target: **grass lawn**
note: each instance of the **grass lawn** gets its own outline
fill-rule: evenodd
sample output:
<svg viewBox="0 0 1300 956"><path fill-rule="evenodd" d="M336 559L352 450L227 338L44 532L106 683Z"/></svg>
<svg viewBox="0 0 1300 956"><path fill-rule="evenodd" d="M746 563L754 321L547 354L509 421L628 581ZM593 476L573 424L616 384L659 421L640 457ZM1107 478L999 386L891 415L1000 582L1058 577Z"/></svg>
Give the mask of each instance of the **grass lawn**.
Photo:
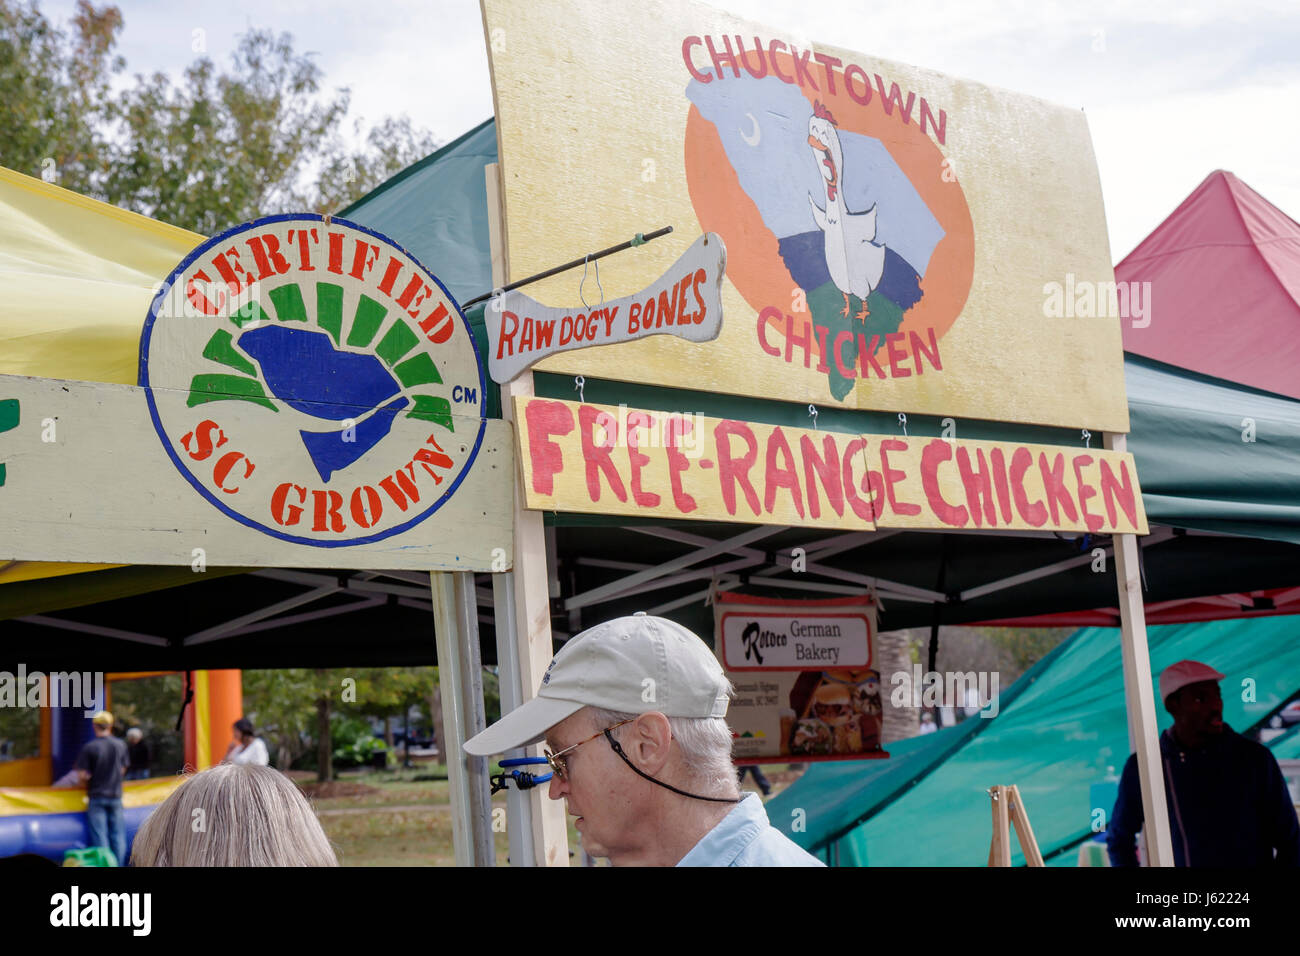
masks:
<svg viewBox="0 0 1300 956"><path fill-rule="evenodd" d="M289 774L309 798L343 866L454 866L455 861L446 766L428 765L417 769L343 773L338 780L322 789L315 782L314 774L295 772ZM507 865L508 841L506 832L495 832L497 865ZM794 774L769 772L776 793L794 778ZM570 850L576 852L580 842L569 817L568 824ZM505 809L507 796L503 792L494 798L492 806ZM755 790L752 779L746 778L745 790Z"/></svg>

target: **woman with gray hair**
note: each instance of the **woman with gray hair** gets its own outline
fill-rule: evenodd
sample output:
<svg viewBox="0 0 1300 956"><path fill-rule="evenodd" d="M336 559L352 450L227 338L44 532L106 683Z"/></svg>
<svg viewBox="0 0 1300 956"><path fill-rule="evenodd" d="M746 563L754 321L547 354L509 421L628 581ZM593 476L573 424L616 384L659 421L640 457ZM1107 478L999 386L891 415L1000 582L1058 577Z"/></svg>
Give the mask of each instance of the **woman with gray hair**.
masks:
<svg viewBox="0 0 1300 956"><path fill-rule="evenodd" d="M256 765L222 764L197 773L184 782L142 824L134 840L130 862L132 866L280 867L303 866L338 866L337 858L308 801L293 783L276 770Z"/></svg>

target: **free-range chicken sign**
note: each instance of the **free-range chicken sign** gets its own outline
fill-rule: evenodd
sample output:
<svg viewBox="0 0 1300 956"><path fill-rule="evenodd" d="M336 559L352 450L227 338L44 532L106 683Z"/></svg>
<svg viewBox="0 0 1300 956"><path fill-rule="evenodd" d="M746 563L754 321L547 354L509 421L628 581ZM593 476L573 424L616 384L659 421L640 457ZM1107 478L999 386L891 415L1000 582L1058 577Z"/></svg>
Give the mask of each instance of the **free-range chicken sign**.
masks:
<svg viewBox="0 0 1300 956"><path fill-rule="evenodd" d="M670 222L678 234L717 233L727 245L727 271L720 298L727 320L716 340L701 344L660 337L548 357L539 367L548 371L828 405L1125 431L1127 427L1119 321L1097 170L1085 119L1075 110L855 52L818 45L685 0L667 5L613 6L591 0L483 1L497 107L508 257L513 276L529 275L653 222ZM661 242L603 266L604 290L616 298L648 286L682 250L679 242ZM1065 320L1048 304L1062 286L1100 306ZM569 301L572 279L550 279L529 289L542 302ZM586 43L597 34L613 70L590 70ZM584 130L585 150L572 149L573 130Z"/></svg>

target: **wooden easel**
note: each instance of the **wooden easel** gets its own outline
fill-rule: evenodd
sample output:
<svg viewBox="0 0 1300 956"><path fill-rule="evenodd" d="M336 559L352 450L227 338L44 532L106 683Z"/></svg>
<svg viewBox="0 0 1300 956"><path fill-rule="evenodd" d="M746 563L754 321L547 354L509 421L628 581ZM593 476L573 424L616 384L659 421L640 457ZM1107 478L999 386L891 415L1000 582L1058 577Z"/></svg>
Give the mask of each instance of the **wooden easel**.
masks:
<svg viewBox="0 0 1300 956"><path fill-rule="evenodd" d="M988 790L992 802L993 832L987 866L1011 867L1011 852L1009 824L1013 824L1023 853L1029 867L1041 867L1045 865L1031 827L1017 786L994 786Z"/></svg>

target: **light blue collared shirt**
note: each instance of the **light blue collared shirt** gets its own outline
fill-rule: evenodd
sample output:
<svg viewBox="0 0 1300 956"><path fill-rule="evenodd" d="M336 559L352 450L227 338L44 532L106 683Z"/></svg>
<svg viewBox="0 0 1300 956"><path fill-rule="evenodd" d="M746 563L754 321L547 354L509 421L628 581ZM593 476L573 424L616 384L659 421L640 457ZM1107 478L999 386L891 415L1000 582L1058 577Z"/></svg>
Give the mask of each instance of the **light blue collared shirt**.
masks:
<svg viewBox="0 0 1300 956"><path fill-rule="evenodd" d="M826 865L804 850L771 825L764 806L757 794L750 793L738 804L677 863L679 867L740 866L816 867Z"/></svg>

